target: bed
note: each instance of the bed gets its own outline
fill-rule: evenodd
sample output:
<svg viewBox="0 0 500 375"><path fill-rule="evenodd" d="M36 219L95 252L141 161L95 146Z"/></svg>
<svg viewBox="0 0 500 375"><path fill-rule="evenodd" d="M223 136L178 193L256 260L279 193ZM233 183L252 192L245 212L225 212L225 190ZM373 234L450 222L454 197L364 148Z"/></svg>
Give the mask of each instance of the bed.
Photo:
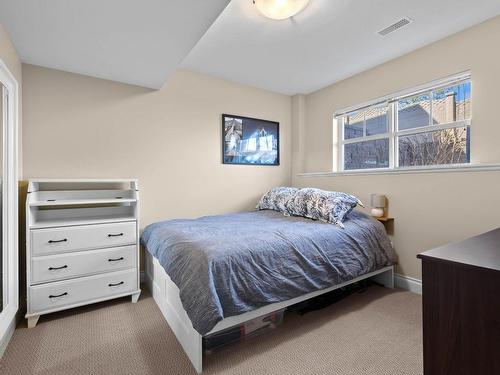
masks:
<svg viewBox="0 0 500 375"><path fill-rule="evenodd" d="M354 210L344 222L344 228L300 217L291 217L272 210L263 210L233 214L204 217L190 220L171 220L152 224L145 228L141 241L146 249L146 272L151 291L155 300L197 372L202 373L202 337L219 331L366 278L373 278L385 286L393 288L393 267L396 257L382 224L361 212Z"/></svg>

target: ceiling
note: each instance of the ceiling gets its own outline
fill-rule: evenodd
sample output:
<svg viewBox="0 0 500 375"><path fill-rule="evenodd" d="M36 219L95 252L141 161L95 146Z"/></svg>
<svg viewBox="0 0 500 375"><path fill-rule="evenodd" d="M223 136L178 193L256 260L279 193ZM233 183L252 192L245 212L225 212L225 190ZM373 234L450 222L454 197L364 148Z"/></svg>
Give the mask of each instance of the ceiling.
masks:
<svg viewBox="0 0 500 375"><path fill-rule="evenodd" d="M287 94L309 93L329 85L464 29L496 15L500 14L500 0L311 0L308 7L292 19L281 21L273 21L258 15L250 0L233 0L183 62L183 67L235 81ZM378 31L406 16L410 17L415 22L385 37L378 35Z"/></svg>
<svg viewBox="0 0 500 375"><path fill-rule="evenodd" d="M310 0L309 6L295 17L282 21L269 20L258 13L250 0L99 0L58 0L44 1L22 0L0 0L0 22L9 32L23 62L151 88L160 88L174 71L180 67L285 94L309 93L370 68L500 14L500 1L496 0ZM410 17L414 22L384 38L376 32L402 18Z"/></svg>
<svg viewBox="0 0 500 375"><path fill-rule="evenodd" d="M0 22L8 31L22 61L31 64L152 88L160 88L227 5L230 0L40 0L0 0Z"/></svg>

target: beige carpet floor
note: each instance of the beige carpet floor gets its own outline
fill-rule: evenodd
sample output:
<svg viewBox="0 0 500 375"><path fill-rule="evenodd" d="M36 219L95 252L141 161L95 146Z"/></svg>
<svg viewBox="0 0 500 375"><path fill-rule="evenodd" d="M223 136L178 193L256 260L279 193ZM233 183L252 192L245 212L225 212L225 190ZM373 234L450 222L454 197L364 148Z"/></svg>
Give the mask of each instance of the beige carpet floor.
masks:
<svg viewBox="0 0 500 375"><path fill-rule="evenodd" d="M421 298L408 292L373 286L363 293L353 295L330 307L301 316L293 313L287 314L283 325L269 334L248 340L206 357L204 363L206 374L274 374L405 375L422 375ZM0 374L48 374L52 375L89 374L163 374L170 375L195 373L151 296L144 294L137 304L131 304L127 298L41 317L37 326L29 331L24 325L17 329L0 363Z"/></svg>

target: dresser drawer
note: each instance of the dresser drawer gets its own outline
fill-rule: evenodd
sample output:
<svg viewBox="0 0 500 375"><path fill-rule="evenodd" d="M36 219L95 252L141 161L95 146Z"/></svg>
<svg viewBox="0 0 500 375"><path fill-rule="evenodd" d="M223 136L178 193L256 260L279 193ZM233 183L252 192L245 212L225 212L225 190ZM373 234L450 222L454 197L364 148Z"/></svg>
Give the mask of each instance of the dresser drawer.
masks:
<svg viewBox="0 0 500 375"><path fill-rule="evenodd" d="M137 279L137 271L134 269L131 270L119 271L111 273L91 276L76 279L45 284L30 287L30 309L29 313L40 313L45 311L74 305L83 304L87 301L108 297L138 290Z"/></svg>
<svg viewBox="0 0 500 375"><path fill-rule="evenodd" d="M31 257L31 285L47 282L89 275L99 273L109 272L136 267L137 249L136 245L78 252L66 253L63 254L35 257Z"/></svg>
<svg viewBox="0 0 500 375"><path fill-rule="evenodd" d="M30 230L31 244L31 252L34 256L81 250L95 249L99 248L135 244L136 242L136 221L132 222L112 223L108 224L65 227Z"/></svg>

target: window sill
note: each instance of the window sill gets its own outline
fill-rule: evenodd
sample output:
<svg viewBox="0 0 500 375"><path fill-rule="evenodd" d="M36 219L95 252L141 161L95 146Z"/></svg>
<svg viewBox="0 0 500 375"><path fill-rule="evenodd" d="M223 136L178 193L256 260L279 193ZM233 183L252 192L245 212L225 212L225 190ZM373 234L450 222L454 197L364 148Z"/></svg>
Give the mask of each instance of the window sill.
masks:
<svg viewBox="0 0 500 375"><path fill-rule="evenodd" d="M462 165L438 166L402 168L392 169L354 170L333 172L315 172L299 173L297 177L330 177L345 176L368 175L400 174L427 173L473 172L494 171L500 171L500 164L466 164Z"/></svg>

